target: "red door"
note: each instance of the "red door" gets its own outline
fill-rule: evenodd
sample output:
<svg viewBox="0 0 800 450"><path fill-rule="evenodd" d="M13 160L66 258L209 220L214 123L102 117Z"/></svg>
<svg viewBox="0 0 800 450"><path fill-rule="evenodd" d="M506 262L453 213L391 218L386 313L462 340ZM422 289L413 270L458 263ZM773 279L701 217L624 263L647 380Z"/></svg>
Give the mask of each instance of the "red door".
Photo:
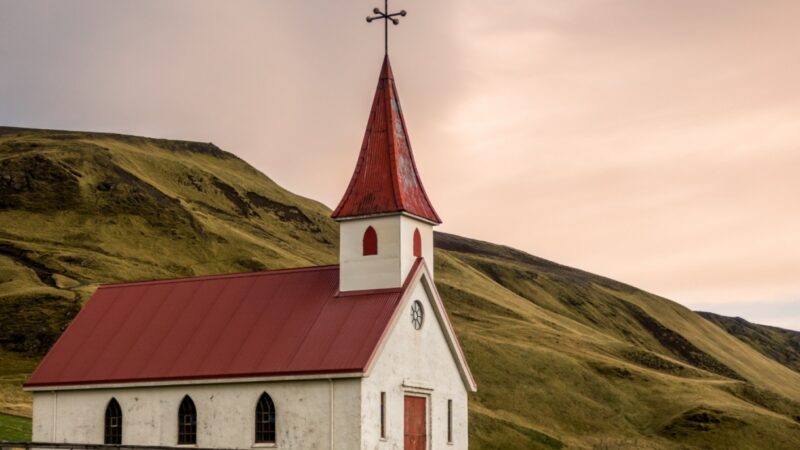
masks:
<svg viewBox="0 0 800 450"><path fill-rule="evenodd" d="M426 398L413 396L405 396L404 406L405 408L404 433L404 450L427 450L426 441L427 437L426 416Z"/></svg>

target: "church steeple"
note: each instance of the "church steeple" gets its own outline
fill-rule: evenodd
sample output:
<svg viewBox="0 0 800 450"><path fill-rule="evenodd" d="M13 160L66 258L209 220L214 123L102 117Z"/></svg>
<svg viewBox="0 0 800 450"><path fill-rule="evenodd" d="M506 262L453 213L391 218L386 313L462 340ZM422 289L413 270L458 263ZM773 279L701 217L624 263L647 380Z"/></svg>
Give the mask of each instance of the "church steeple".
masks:
<svg viewBox="0 0 800 450"><path fill-rule="evenodd" d="M341 220L349 218L403 212L434 224L442 223L424 189L415 163L388 55L384 59L365 134L357 164L349 185L340 203L332 215L333 219Z"/></svg>
<svg viewBox="0 0 800 450"><path fill-rule="evenodd" d="M342 199L331 216L340 223L340 291L346 291L400 287L417 259L424 258L431 274L433 270L433 226L442 223L424 189L415 163L390 63L387 55L383 63L359 156L352 178Z"/></svg>

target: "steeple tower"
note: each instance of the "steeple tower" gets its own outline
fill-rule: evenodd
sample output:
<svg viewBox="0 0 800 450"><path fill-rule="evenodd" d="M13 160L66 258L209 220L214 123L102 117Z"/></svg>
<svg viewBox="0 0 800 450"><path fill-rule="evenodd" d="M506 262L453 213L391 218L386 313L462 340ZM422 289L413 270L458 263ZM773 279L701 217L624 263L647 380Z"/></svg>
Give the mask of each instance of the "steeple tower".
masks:
<svg viewBox="0 0 800 450"><path fill-rule="evenodd" d="M390 63L387 55L383 62L360 154L352 177L344 196L331 216L340 223L340 291L400 287L416 259L424 257L431 272L433 268L432 227L442 223L424 189L415 163Z"/></svg>

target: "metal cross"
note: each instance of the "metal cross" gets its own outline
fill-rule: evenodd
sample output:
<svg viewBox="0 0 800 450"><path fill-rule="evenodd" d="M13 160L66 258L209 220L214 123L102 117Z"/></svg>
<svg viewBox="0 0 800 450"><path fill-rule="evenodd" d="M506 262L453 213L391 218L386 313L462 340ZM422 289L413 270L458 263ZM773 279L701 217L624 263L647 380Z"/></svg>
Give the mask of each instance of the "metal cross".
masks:
<svg viewBox="0 0 800 450"><path fill-rule="evenodd" d="M408 14L404 9L399 12L390 14L388 12L388 0L385 0L384 10L382 11L378 8L374 8L373 12L376 16L369 16L365 19L369 23L375 20L383 19L385 23L385 54L388 55L388 24L390 20L394 25L399 25L399 19L396 18L397 16L404 17Z"/></svg>

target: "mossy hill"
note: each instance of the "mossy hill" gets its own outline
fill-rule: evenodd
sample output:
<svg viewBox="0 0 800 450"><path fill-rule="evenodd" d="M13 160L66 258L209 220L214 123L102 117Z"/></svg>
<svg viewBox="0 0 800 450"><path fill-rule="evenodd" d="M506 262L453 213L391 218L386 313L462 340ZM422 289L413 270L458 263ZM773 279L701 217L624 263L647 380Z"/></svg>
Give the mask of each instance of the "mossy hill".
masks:
<svg viewBox="0 0 800 450"><path fill-rule="evenodd" d="M436 280L480 387L470 402L471 449L594 448L603 449L800 448L800 375L790 346L798 342L791 334L738 332L723 318L712 322L674 302L609 279L540 259L518 250L446 234L436 234ZM20 384L99 283L282 268L335 263L337 252L337 227L325 205L290 193L240 159L212 144L154 139L109 134L0 128L0 412L22 416L31 415L30 396L20 390ZM29 430L18 419L0 415L0 438L18 438Z"/></svg>

